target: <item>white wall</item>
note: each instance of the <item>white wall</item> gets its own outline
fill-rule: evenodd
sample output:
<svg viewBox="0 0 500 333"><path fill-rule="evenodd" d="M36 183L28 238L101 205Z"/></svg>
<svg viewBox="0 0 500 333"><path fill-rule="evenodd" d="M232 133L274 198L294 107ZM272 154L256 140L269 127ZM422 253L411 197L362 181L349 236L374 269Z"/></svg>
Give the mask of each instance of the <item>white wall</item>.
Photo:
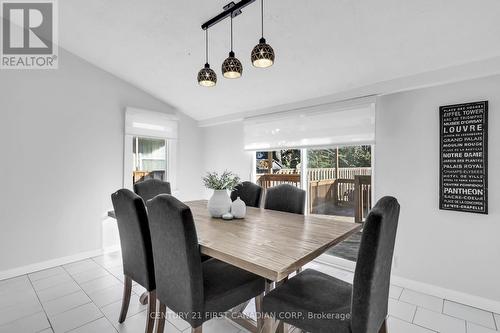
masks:
<svg viewBox="0 0 500 333"><path fill-rule="evenodd" d="M498 174L500 167L500 116L500 76L486 78L379 97L377 104L375 192L377 196L390 195L397 197L401 205L401 213L396 246L394 275L426 284L500 302L500 239L500 178ZM489 99L489 215L442 211L438 209L439 181L439 106ZM469 302L486 307L488 302L471 298Z"/></svg>
<svg viewBox="0 0 500 333"><path fill-rule="evenodd" d="M203 148L204 154L202 175L210 170L220 172L227 169L239 175L242 180L251 180L252 170L252 161L256 153L244 151L243 123L241 121L232 123L202 128ZM205 191L205 197L208 198L212 191Z"/></svg>
<svg viewBox="0 0 500 333"><path fill-rule="evenodd" d="M2 177L0 195L0 272L18 267L98 249L102 246L101 222L106 211L111 208L110 194L123 185L124 108L130 106L170 113L176 112L173 108L75 56L61 49L59 70L3 71L0 75L0 140L2 149L0 153L0 173ZM200 170L200 130L194 120L178 113L180 120L178 154L178 185L180 199L194 199L201 197Z"/></svg>

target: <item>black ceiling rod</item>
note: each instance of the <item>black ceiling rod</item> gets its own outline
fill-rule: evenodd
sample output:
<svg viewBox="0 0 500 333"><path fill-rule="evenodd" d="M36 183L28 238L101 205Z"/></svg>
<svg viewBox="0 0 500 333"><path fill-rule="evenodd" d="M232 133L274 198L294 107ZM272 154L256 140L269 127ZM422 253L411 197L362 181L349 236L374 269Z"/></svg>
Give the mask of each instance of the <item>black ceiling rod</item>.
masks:
<svg viewBox="0 0 500 333"><path fill-rule="evenodd" d="M224 6L224 11L206 22L202 24L201 29L206 30L224 19L230 16L235 17L240 14L241 14L241 9L254 2L256 1L254 0L243 0L235 4L234 2L229 3L228 5Z"/></svg>

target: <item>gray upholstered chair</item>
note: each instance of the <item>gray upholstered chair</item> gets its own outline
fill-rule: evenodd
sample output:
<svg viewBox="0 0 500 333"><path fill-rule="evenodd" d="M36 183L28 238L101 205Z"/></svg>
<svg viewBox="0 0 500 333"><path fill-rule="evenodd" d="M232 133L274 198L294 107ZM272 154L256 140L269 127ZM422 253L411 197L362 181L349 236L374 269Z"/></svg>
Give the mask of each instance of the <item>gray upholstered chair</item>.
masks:
<svg viewBox="0 0 500 333"><path fill-rule="evenodd" d="M150 232L148 218L144 202L138 195L127 189L121 189L111 195L117 221L121 243L124 278L124 288L121 311L119 318L120 323L124 322L127 314L130 301L132 285L132 281L136 282L147 290L148 294L148 315L146 325L146 332L153 332L154 320L150 314L154 313L156 307L155 282L153 256Z"/></svg>
<svg viewBox="0 0 500 333"><path fill-rule="evenodd" d="M267 189L266 191L264 208L267 209L281 211L291 213L299 214L304 215L306 196L306 191L300 189L295 186L288 184L282 184ZM298 268L296 273L300 273L302 270L302 268Z"/></svg>
<svg viewBox="0 0 500 333"><path fill-rule="evenodd" d="M364 228L358 256L353 285L330 276L311 269L307 269L275 289L264 297L263 306L264 313L271 314L271 319L266 319L266 329L270 328L273 332L279 320L309 332L331 333L369 333L386 332L386 322L390 281L391 267L400 207L396 199L391 197L381 198L368 216ZM286 317L290 313L298 314L295 318Z"/></svg>
<svg viewBox="0 0 500 333"><path fill-rule="evenodd" d="M169 182L165 182L158 179L148 179L134 184L134 192L138 195L143 198L144 202L151 199L160 194L171 194L171 187Z"/></svg>
<svg viewBox="0 0 500 333"><path fill-rule="evenodd" d="M191 325L193 332L201 333L202 324L213 317L217 313L223 313L255 297L257 306L257 311L261 311L260 306L265 286L265 280L258 276L215 259L211 259L202 263L200 256L197 234L192 214L190 208L172 196L166 195L160 195L147 202L153 248L153 255L155 264L156 288L156 294L160 304L160 312L157 316L157 332L162 333L164 328L165 311L167 306ZM262 326L262 320L258 321Z"/></svg>
<svg viewBox="0 0 500 333"><path fill-rule="evenodd" d="M306 193L305 191L294 186L289 184L282 184L277 186L266 189L265 204L264 208L274 210L298 214L304 214L305 207Z"/></svg>
<svg viewBox="0 0 500 333"><path fill-rule="evenodd" d="M237 185L235 189L231 193L231 200L233 201L240 197L241 200L245 202L246 206L255 207L260 207L261 197L262 191L262 187L249 181L245 181Z"/></svg>

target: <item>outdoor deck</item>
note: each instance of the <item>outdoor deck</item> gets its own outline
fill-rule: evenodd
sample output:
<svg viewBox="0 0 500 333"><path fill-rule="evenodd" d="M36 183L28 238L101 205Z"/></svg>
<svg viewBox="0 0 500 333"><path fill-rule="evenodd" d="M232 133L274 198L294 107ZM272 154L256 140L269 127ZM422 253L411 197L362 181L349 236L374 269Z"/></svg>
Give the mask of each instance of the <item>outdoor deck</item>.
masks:
<svg viewBox="0 0 500 333"><path fill-rule="evenodd" d="M339 168L338 173L336 168L316 168L307 170L307 177L308 195L307 202L308 214L314 214L335 216L340 219L355 222L362 222L366 216L371 207L372 202L371 193L371 168ZM283 169L275 173L258 175L257 182L265 189L282 184L290 184L299 187L301 186L301 174L292 169Z"/></svg>

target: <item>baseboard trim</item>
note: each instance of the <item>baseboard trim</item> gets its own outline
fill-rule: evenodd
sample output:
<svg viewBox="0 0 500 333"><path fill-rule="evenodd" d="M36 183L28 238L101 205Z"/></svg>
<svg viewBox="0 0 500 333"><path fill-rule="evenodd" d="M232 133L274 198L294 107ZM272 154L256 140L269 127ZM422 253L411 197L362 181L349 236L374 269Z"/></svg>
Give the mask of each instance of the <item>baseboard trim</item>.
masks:
<svg viewBox="0 0 500 333"><path fill-rule="evenodd" d="M38 271L50 268L93 257L101 255L105 253L113 252L113 247L91 251L83 252L65 257L57 258L33 264L23 266L7 270L0 271L0 281L2 280L11 278L26 274L32 273Z"/></svg>
<svg viewBox="0 0 500 333"><path fill-rule="evenodd" d="M391 284L441 298L496 313L500 313L500 302L493 300L465 293L450 289L413 280L394 275L391 275ZM347 260L329 255L322 255L315 260L319 263L349 271L354 272L356 263L352 261Z"/></svg>
<svg viewBox="0 0 500 333"><path fill-rule="evenodd" d="M121 246L120 245L116 245L115 246L111 246L104 248L101 252L103 253L101 254L106 254L119 251L121 250Z"/></svg>
<svg viewBox="0 0 500 333"><path fill-rule="evenodd" d="M473 295L458 291L438 286L417 281L393 275L391 277L391 283L398 286L434 296L458 303L464 304L481 309L496 313L500 313L500 302L482 297Z"/></svg>
<svg viewBox="0 0 500 333"><path fill-rule="evenodd" d="M352 272L354 272L356 264L355 262L338 257L337 257L330 255L323 254L314 260L322 264L328 265L333 267L338 268Z"/></svg>

